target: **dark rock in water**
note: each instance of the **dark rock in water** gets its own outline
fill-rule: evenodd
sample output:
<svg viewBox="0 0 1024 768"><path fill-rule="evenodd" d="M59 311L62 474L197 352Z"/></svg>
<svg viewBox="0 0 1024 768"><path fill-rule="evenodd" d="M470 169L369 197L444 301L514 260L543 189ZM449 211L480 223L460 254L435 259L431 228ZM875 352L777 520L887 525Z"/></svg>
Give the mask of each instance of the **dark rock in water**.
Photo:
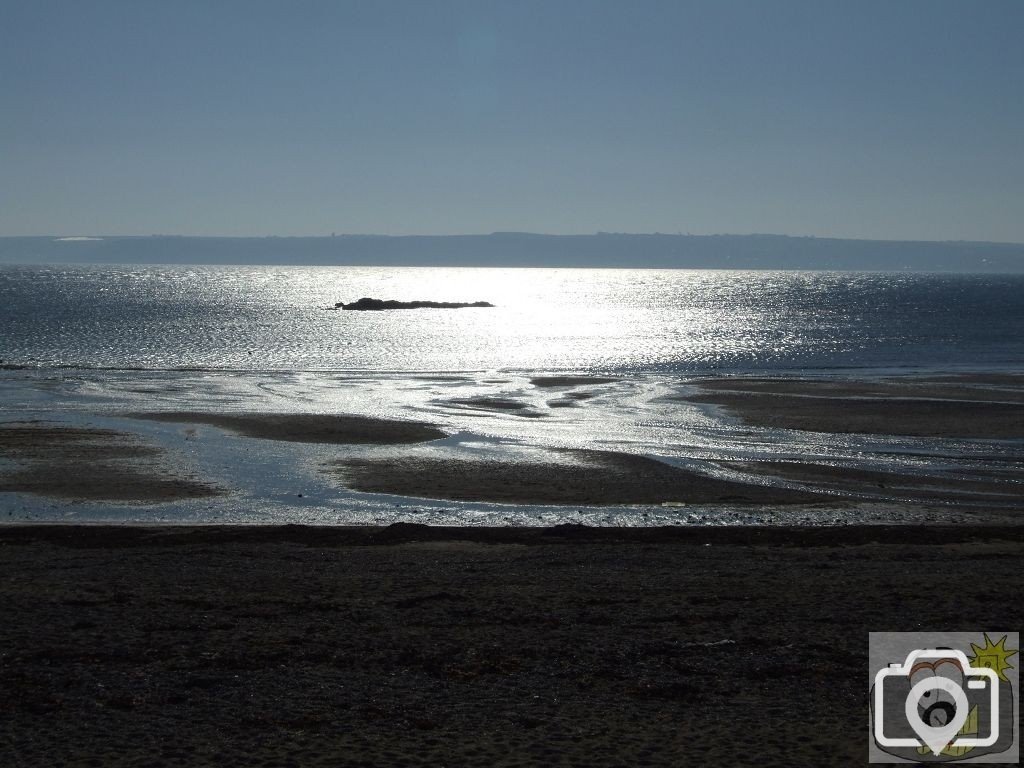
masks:
<svg viewBox="0 0 1024 768"><path fill-rule="evenodd" d="M334 307L346 310L368 310L372 311L383 310L433 308L451 309L473 307L494 307L490 302L480 301L470 303L466 302L451 302L417 301L404 302L395 300L384 300L369 298L362 298L355 302L346 304L339 301Z"/></svg>

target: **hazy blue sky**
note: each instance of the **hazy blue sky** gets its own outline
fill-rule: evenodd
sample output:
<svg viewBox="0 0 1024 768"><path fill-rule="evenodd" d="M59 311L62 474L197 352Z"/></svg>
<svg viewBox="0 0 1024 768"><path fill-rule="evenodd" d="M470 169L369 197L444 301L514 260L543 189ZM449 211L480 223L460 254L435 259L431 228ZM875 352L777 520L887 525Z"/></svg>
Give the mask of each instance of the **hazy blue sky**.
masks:
<svg viewBox="0 0 1024 768"><path fill-rule="evenodd" d="M0 234L215 234L444 233L522 230L557 233L606 231L765 232L861 237L1024 241L1024 2L915 0L628 2L513 1L400 2L0 0Z"/></svg>

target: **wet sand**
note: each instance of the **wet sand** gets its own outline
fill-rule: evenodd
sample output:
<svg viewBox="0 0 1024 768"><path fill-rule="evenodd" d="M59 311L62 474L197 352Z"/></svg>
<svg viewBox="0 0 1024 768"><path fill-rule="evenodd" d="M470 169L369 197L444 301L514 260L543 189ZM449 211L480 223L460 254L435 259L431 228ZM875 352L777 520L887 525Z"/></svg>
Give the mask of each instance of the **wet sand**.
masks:
<svg viewBox="0 0 1024 768"><path fill-rule="evenodd" d="M0 764L7 766L333 766L492 765L501 766L858 765L866 762L866 652L868 631L1021 626L1024 528L925 527L602 529L434 529L400 524L387 529L70 527L0 527Z"/></svg>
<svg viewBox="0 0 1024 768"><path fill-rule="evenodd" d="M990 502L1004 507L1022 502L1022 464L1010 454L1001 457L977 479L916 476L895 463L892 472L801 462L720 462L720 466L750 474L750 483L717 479L640 456L598 451L560 452L558 461L475 460L407 454L400 447L446 437L445 431L428 423L336 414L149 412L128 414L133 418L187 424L205 424L261 439L343 445L394 445L398 451L387 456L347 457L326 467L345 486L359 491L421 498L508 503L604 506L636 504L838 504L858 497L898 498L913 503L948 501ZM922 388L951 387L946 396L976 387L992 393L993 382L958 379L945 384L927 380L894 382L819 381L736 377L696 381L705 393L684 398L723 405L731 412L754 424L795 429L1013 438L1024 436L1024 406L1010 402L904 399L880 396L890 386L904 395ZM0 425L0 457L16 460L15 466L0 469L0 489L78 500L156 503L230 492L196 477L175 472L172 460L177 448L160 448L126 432L41 423ZM510 398L482 397L456 401L485 413L505 412L524 416L537 415L526 403ZM586 402L592 393L577 391L551 403L552 407ZM780 479L803 486L803 491L769 486ZM1012 385L1005 380L997 381L1001 393Z"/></svg>
<svg viewBox="0 0 1024 768"><path fill-rule="evenodd" d="M463 406L475 411L488 412L507 412L516 416L530 418L543 418L545 414L534 409L529 403L511 398L491 397L476 397L472 398L458 398L447 401L450 405Z"/></svg>
<svg viewBox="0 0 1024 768"><path fill-rule="evenodd" d="M680 397L687 401L721 406L731 415L753 426L821 432L991 439L1018 439L1024 436L1024 385L1002 377L993 380L983 376L959 377L945 383L930 379L894 382L820 381L805 379L732 378L699 380L692 383L700 387L701 393Z"/></svg>
<svg viewBox="0 0 1024 768"><path fill-rule="evenodd" d="M8 469L0 468L0 492L19 492L73 500L154 503L221 495L225 491L217 486L183 474L172 465L167 450L146 443L133 434L106 429L57 425L35 422L0 422L0 459L10 460L14 465Z"/></svg>
<svg viewBox="0 0 1024 768"><path fill-rule="evenodd" d="M569 376L549 376L535 377L530 379L530 383L539 388L569 388L582 385L595 385L620 381L616 378L611 378L587 376Z"/></svg>
<svg viewBox="0 0 1024 768"><path fill-rule="evenodd" d="M915 474L911 472L869 470L804 462L759 461L755 462L722 462L727 466L749 473L783 478L840 492L854 492L885 497L900 494L919 500L966 501L1008 504L1024 507L1024 468L1017 466L1001 471L989 470L981 472L978 477L964 477Z"/></svg>
<svg viewBox="0 0 1024 768"><path fill-rule="evenodd" d="M723 390L832 397L915 398L1024 403L1024 376L985 374L943 377L914 377L874 380L738 377L699 380L695 382L703 389L717 391Z"/></svg>
<svg viewBox="0 0 1024 768"><path fill-rule="evenodd" d="M641 456L595 451L563 452L577 463L530 461L467 460L451 458L405 457L340 460L329 465L347 487L366 492L451 500L528 504L594 505L688 503L772 504L824 503L835 500L826 496L758 485L731 482L698 474Z"/></svg>
<svg viewBox="0 0 1024 768"><path fill-rule="evenodd" d="M147 412L131 414L133 418L176 423L201 423L225 429L248 437L295 442L339 444L364 444L385 445L418 443L446 437L446 432L423 422L393 420L354 415L320 414L274 414L262 413L240 414L218 414L203 412Z"/></svg>

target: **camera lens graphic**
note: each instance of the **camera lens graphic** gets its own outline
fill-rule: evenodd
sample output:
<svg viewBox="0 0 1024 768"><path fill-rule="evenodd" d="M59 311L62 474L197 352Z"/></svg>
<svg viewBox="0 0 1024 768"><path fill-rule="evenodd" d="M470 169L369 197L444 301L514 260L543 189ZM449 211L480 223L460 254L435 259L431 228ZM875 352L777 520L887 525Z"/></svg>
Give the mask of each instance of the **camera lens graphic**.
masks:
<svg viewBox="0 0 1024 768"><path fill-rule="evenodd" d="M938 701L926 707L922 714L922 719L924 723L930 726L940 726L944 725L952 720L956 711L956 706L952 702L946 701ZM926 700L930 694L925 693L923 698ZM925 702L919 702L919 706Z"/></svg>
<svg viewBox="0 0 1024 768"><path fill-rule="evenodd" d="M924 690L917 702L919 716L924 724L931 727L941 727L951 722L956 714L956 699L948 690L949 686L944 683L942 685ZM911 670L910 681L912 687L923 680L939 679L962 688L964 677L962 668L956 660L940 659L929 663L919 663Z"/></svg>
<svg viewBox="0 0 1024 768"><path fill-rule="evenodd" d="M908 723L919 737L936 755L955 738L968 717L968 703L966 695L960 685L945 677L926 677L913 685L905 702L905 713Z"/></svg>

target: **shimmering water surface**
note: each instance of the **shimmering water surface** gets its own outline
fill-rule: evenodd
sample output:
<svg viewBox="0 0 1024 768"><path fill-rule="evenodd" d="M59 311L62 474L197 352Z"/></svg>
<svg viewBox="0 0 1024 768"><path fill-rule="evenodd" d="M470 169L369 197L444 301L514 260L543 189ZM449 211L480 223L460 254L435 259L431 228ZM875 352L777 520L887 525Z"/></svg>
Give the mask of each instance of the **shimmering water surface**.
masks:
<svg viewBox="0 0 1024 768"><path fill-rule="evenodd" d="M0 415L4 421L35 419L127 429L169 448L181 468L232 490L228 498L153 505L71 503L0 493L0 508L9 520L47 519L218 522L386 523L398 520L474 524L585 522L599 524L790 522L827 523L894 519L883 505L799 510L689 507L585 509L436 501L351 492L322 472L324 463L340 457L393 454L559 461L563 447L650 455L703 473L750 482L770 482L732 470L724 462L749 459L792 459L856 468L984 476L992 461L1020 461L1021 441L945 440L864 435L833 435L749 427L712 408L675 399L692 391L693 374L761 372L829 377L1024 370L1024 276L621 270L89 266L85 267L0 267ZM451 435L444 441L404 448L307 445L240 438L213 428L133 420L126 415L143 410L345 413L430 421ZM357 312L326 309L362 297L493 302L494 309ZM614 381L550 390L530 383L538 373L603 373ZM482 397L513 401L518 409L483 409L466 404ZM974 514L946 506L940 520Z"/></svg>
<svg viewBox="0 0 1024 768"><path fill-rule="evenodd" d="M989 368L1019 365L1024 357L1024 276L921 275L917 274L637 270L369 268L175 267L0 267L0 358L13 363L94 367L168 369L187 367L256 370L599 370L626 373L734 369L862 367ZM495 309L393 311L377 313L322 310L339 302L366 297L492 302Z"/></svg>

